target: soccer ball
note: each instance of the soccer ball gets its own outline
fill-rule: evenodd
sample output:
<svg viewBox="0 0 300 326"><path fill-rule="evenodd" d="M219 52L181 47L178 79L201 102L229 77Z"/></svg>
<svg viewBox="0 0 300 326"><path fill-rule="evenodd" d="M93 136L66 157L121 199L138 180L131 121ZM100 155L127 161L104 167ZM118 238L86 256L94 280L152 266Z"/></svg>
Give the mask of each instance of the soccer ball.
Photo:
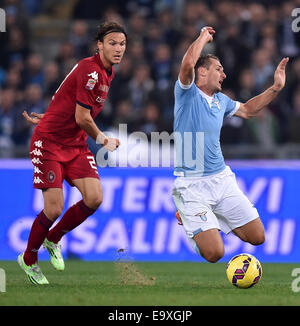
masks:
<svg viewBox="0 0 300 326"><path fill-rule="evenodd" d="M252 255L246 253L242 253L233 257L228 263L226 267L226 272L229 282L235 286L241 288L248 288L253 286L258 283L262 276L262 268L260 262Z"/></svg>

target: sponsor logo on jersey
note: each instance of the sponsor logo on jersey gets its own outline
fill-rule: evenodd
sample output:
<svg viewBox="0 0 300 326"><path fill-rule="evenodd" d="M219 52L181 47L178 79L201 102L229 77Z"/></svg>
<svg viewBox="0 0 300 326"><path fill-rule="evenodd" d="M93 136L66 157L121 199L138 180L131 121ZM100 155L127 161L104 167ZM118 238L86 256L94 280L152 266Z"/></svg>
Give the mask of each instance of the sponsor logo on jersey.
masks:
<svg viewBox="0 0 300 326"><path fill-rule="evenodd" d="M96 99L96 102L100 103L104 103L106 99L104 98L102 98L98 96Z"/></svg>
<svg viewBox="0 0 300 326"><path fill-rule="evenodd" d="M36 166L34 166L34 173L39 174L39 173L43 174L43 172Z"/></svg>
<svg viewBox="0 0 300 326"><path fill-rule="evenodd" d="M45 183L38 177L34 177L34 179L33 183L37 184L41 183Z"/></svg>
<svg viewBox="0 0 300 326"><path fill-rule="evenodd" d="M40 160L39 158L35 158L35 157L31 160L33 164L43 164Z"/></svg>
<svg viewBox="0 0 300 326"><path fill-rule="evenodd" d="M42 143L44 143L40 140L37 141L36 142L35 140L34 145L39 148L43 148Z"/></svg>
<svg viewBox="0 0 300 326"><path fill-rule="evenodd" d="M42 151L41 153L40 149L35 148L34 150L29 153L32 154L33 154L37 156L43 156Z"/></svg>
<svg viewBox="0 0 300 326"><path fill-rule="evenodd" d="M88 77L90 77L97 82L98 80L98 73L95 71L93 72L89 74L88 73Z"/></svg>
<svg viewBox="0 0 300 326"><path fill-rule="evenodd" d="M109 89L109 86L105 85L101 85L99 86L99 90L100 90L104 92L108 93Z"/></svg>

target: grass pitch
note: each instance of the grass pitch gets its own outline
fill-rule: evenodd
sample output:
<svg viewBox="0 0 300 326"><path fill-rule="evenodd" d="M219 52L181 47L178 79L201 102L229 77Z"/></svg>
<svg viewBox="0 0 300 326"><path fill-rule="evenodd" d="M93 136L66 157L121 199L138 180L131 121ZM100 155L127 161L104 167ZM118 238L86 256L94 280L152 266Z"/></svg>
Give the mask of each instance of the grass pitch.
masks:
<svg viewBox="0 0 300 326"><path fill-rule="evenodd" d="M0 268L4 269L6 274L6 292L0 292L0 306L12 305L17 306L59 306L63 305L134 306L182 306L227 305L300 305L300 292L296 293L292 291L291 286L293 279L291 273L293 269L299 267L295 264L263 264L263 276L260 283L249 289L238 289L231 285L226 278L225 269L225 264L221 263L214 264L204 263L163 263L89 262L67 260L65 272L56 272L46 260L39 263L42 270L51 284L43 286L36 286L31 284L16 262L12 261L0 261Z"/></svg>

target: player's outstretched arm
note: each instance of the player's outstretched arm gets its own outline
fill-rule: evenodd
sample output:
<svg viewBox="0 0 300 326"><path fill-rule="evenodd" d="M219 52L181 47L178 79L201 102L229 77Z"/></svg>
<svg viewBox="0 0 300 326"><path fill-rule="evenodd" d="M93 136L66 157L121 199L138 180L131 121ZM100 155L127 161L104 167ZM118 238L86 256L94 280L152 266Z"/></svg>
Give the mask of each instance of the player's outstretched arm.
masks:
<svg viewBox="0 0 300 326"><path fill-rule="evenodd" d="M42 118L43 118L44 114L40 114L33 112L31 112L31 116L30 117L25 109L22 114L25 119L32 124L37 125Z"/></svg>
<svg viewBox="0 0 300 326"><path fill-rule="evenodd" d="M82 129L92 138L98 143L103 145L107 150L112 151L116 150L120 144L119 140L115 138L109 137L108 137L101 131L100 130L95 123L90 113L89 109L85 108L78 104L76 104L75 118L76 122L80 127Z"/></svg>
<svg viewBox="0 0 300 326"><path fill-rule="evenodd" d="M213 35L215 34L215 30L211 27L207 26L202 28L199 37L190 45L183 58L180 69L179 77L182 84L186 85L190 85L194 78L194 68L198 60L205 45L213 40Z"/></svg>
<svg viewBox="0 0 300 326"><path fill-rule="evenodd" d="M286 71L285 73L286 66L289 60L288 56L287 58L283 58L277 67L274 74L274 82L272 86L259 95L248 100L245 104L241 104L235 115L245 119L248 119L256 115L275 98L285 85L286 77Z"/></svg>

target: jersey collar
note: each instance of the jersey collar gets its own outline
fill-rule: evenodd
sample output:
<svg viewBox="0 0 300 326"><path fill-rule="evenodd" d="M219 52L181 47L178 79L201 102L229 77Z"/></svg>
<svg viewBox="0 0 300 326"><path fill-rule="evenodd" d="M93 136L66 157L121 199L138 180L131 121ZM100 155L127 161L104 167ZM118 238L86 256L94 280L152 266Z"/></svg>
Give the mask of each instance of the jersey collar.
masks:
<svg viewBox="0 0 300 326"><path fill-rule="evenodd" d="M113 77L113 66L111 70L106 69L103 64L102 59L101 61L100 55L101 54L97 53L93 56L95 56L95 60L100 67L102 69L106 71L107 77Z"/></svg>
<svg viewBox="0 0 300 326"><path fill-rule="evenodd" d="M205 98L210 108L212 106L213 98L214 100L214 95L212 96L210 96L206 94L200 89L198 87L198 90L201 96Z"/></svg>

